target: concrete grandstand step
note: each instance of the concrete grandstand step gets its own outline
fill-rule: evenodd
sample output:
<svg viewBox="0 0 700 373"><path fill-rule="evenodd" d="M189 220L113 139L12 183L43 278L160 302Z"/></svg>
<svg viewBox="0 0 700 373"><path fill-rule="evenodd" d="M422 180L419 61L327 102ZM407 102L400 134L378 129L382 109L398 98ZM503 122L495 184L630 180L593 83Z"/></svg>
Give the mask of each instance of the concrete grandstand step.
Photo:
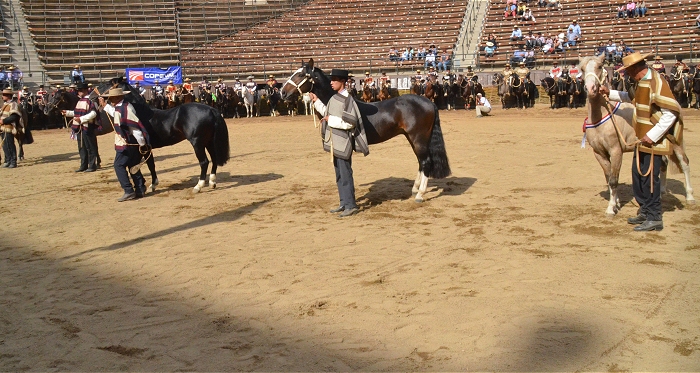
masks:
<svg viewBox="0 0 700 373"><path fill-rule="evenodd" d="M19 0L8 0L1 3L3 12L8 32L6 34L7 42L10 47L10 52L12 56L12 63L22 70L24 85L33 88L37 87L45 82L46 76L33 42Z"/></svg>

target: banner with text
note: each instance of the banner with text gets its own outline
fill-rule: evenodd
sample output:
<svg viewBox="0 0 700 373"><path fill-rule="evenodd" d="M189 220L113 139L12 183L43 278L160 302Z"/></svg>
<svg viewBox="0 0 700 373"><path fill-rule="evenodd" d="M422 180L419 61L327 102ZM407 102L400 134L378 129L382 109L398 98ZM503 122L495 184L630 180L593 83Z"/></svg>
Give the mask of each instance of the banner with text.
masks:
<svg viewBox="0 0 700 373"><path fill-rule="evenodd" d="M138 81L141 85L154 85L157 80L160 84L167 85L170 80L172 80L174 84L182 84L182 70L180 66L174 66L166 69L154 68L126 68L126 74L129 84L132 85Z"/></svg>

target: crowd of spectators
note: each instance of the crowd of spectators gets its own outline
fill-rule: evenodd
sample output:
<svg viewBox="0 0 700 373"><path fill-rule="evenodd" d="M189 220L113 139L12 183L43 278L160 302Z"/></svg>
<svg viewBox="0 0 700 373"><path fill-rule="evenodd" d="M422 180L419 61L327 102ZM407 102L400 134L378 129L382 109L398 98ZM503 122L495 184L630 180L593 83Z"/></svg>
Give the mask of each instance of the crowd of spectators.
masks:
<svg viewBox="0 0 700 373"><path fill-rule="evenodd" d="M605 55L605 60L607 64L612 65L619 64L622 62L622 58L634 52L633 48L628 47L622 39L617 44L612 41L614 40L609 39L606 45L602 40L598 44L594 49L594 55L596 56Z"/></svg>
<svg viewBox="0 0 700 373"><path fill-rule="evenodd" d="M628 18L645 17L647 13L647 8L646 3L644 0L640 2L636 2L633 0L628 0L627 3L622 3L617 9L617 18Z"/></svg>
<svg viewBox="0 0 700 373"><path fill-rule="evenodd" d="M425 70L429 67L437 68L439 72L448 70L451 63L451 56L448 52L447 48L443 48L441 52L433 43L427 49L423 46L415 49L412 47L407 47L402 51L396 48L390 48L389 53L389 61L398 62L401 67L405 61L423 61Z"/></svg>

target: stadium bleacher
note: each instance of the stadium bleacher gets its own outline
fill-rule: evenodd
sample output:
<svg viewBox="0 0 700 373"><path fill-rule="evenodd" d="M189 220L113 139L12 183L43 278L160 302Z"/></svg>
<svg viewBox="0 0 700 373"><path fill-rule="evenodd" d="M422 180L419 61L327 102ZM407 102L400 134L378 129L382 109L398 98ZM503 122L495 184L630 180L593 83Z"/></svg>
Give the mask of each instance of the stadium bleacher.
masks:
<svg viewBox="0 0 700 373"><path fill-rule="evenodd" d="M540 52L536 53L537 67L546 66L554 60L576 62L581 56L592 55L599 41L607 42L610 38L616 43L622 40L634 50L658 53L664 60L673 60L676 56L687 57L692 53L695 57L700 49L700 37L696 31L694 20L698 13L698 0L679 0L671 1L647 0L648 16L640 18L618 18L616 9L622 2L607 0L582 0L578 1L562 0L563 10L551 10L537 7L535 0L529 3L537 23L517 21L511 18L504 19L505 0L491 2L482 34L484 44L488 35L493 32L499 43L494 59L486 59L484 51L480 52L479 60L482 68L496 67L501 68L523 42L509 40L514 25L519 25L524 35L531 30L535 33L541 32L545 35L565 33L572 20L577 19L582 31L582 42L563 53L544 54Z"/></svg>
<svg viewBox="0 0 700 373"><path fill-rule="evenodd" d="M287 73L297 68L301 61L313 57L324 66L340 66L356 71L396 68L396 63L388 60L388 52L391 47L404 48L408 46L419 47L434 44L438 47L452 50L456 42L464 13L464 3L459 1L427 0L315 0L279 17L208 44L203 45L183 54L182 63L186 73L194 76L209 75L228 77L251 74ZM423 68L423 62L415 60L404 64L405 68Z"/></svg>

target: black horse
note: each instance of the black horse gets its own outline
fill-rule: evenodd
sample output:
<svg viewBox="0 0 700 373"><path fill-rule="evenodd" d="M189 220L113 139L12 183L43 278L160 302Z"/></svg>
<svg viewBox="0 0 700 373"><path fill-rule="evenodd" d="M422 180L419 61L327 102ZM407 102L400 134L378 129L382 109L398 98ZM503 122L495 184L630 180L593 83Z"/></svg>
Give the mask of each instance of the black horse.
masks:
<svg viewBox="0 0 700 373"><path fill-rule="evenodd" d="M206 153L208 152L212 162L212 167L209 182L210 187L215 188L217 166L224 166L230 157L230 150L227 126L219 111L206 105L195 103L184 104L168 110L151 109L141 95L135 93L131 86L120 77L101 84L91 92L90 97L94 99L111 88L118 87L131 92L125 95L125 100L133 105L138 116L148 133L151 145L154 149L174 145L184 140L188 140L192 145L200 165L201 172L198 183L193 190L198 193L204 185L209 163Z"/></svg>
<svg viewBox="0 0 700 373"><path fill-rule="evenodd" d="M692 91L695 95L696 99L694 107L696 109L700 109L700 69L695 67L695 71L692 77L692 81L691 85Z"/></svg>
<svg viewBox="0 0 700 373"><path fill-rule="evenodd" d="M355 99L361 114L369 145L381 143L401 134L406 137L413 149L419 162L419 171L413 190L416 194L416 202L422 202L427 186L428 178L445 178L451 173L441 130L438 109L436 105L424 97L410 94L387 100L369 103L365 103ZM313 92L323 103L327 104L335 93L330 85L330 81L323 71L315 67L313 58L306 65L299 69L291 76L280 90L281 98L285 100L291 99L298 93Z"/></svg>
<svg viewBox="0 0 700 373"><path fill-rule="evenodd" d="M546 94L550 97L550 109L558 108L558 88L555 80L551 77L546 77L541 80L541 84L544 89Z"/></svg>

